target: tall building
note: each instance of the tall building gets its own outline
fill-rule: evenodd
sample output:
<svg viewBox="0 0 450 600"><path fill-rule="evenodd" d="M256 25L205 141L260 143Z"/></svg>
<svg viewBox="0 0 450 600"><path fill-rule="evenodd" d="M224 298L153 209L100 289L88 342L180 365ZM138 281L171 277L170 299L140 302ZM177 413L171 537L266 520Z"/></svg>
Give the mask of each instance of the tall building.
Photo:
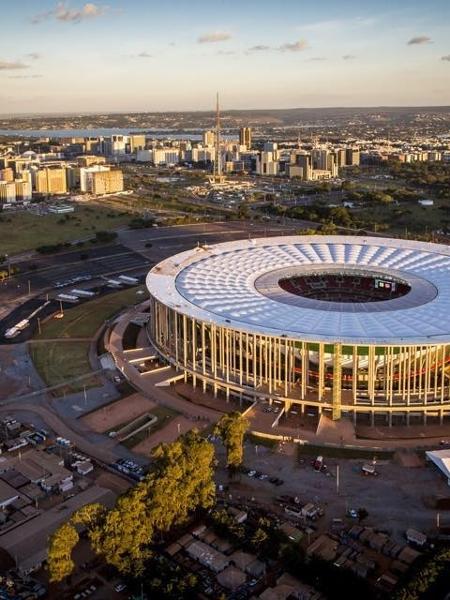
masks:
<svg viewBox="0 0 450 600"><path fill-rule="evenodd" d="M30 181L26 179L16 179L14 183L15 185L15 192L16 200L20 200L26 202L32 200L32 186Z"/></svg>
<svg viewBox="0 0 450 600"><path fill-rule="evenodd" d="M215 144L215 131L213 130L208 130L203 132L202 137L202 142L204 146L214 146Z"/></svg>
<svg viewBox="0 0 450 600"><path fill-rule="evenodd" d="M88 174L88 192L98 195L108 194L120 192L124 190L123 181L123 172L119 169L113 169L106 171L95 171Z"/></svg>
<svg viewBox="0 0 450 600"><path fill-rule="evenodd" d="M90 178L92 173L99 172L107 172L110 170L110 166L101 165L95 165L79 169L79 183L81 192L90 192L89 185Z"/></svg>
<svg viewBox="0 0 450 600"><path fill-rule="evenodd" d="M360 164L360 153L359 149L351 148L347 148L346 151L346 166L356 166Z"/></svg>
<svg viewBox="0 0 450 600"><path fill-rule="evenodd" d="M123 135L113 135L108 138L104 138L103 144L104 154L108 156L118 156L126 154L126 150L128 142L128 137Z"/></svg>
<svg viewBox="0 0 450 600"><path fill-rule="evenodd" d="M62 194L67 192L66 169L63 167L55 166L57 167L47 167L39 169L33 172L34 178L34 185L36 193L48 195Z"/></svg>
<svg viewBox="0 0 450 600"><path fill-rule="evenodd" d="M134 153L141 150L144 150L146 146L146 138L145 134L134 134L129 136L130 153Z"/></svg>
<svg viewBox="0 0 450 600"><path fill-rule="evenodd" d="M299 177L304 181L308 181L312 179L312 166L311 155L305 152L301 151L297 151L291 155L291 160L287 167L287 173L288 177Z"/></svg>
<svg viewBox="0 0 450 600"><path fill-rule="evenodd" d="M239 144L246 147L247 150L251 149L252 139L252 132L250 127L241 127L239 133Z"/></svg>
<svg viewBox="0 0 450 600"><path fill-rule="evenodd" d="M0 203L4 204L5 203L10 203L16 201L16 188L14 182L0 181Z"/></svg>
<svg viewBox="0 0 450 600"><path fill-rule="evenodd" d="M12 168L10 167L6 167L2 169L0 169L0 181L5 181L10 182L14 180L14 172Z"/></svg>

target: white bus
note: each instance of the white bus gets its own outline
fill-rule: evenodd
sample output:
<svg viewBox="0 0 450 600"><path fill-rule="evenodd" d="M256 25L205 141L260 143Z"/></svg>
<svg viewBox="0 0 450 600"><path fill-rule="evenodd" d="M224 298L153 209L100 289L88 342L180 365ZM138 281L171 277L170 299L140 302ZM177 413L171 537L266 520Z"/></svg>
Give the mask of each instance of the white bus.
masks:
<svg viewBox="0 0 450 600"><path fill-rule="evenodd" d="M59 294L56 298L57 300L71 303L75 303L79 302L79 300L78 296L73 295L69 294Z"/></svg>
<svg viewBox="0 0 450 600"><path fill-rule="evenodd" d="M130 277L125 275L121 275L117 278L120 280L126 283L127 284L134 285L138 284L138 279L134 277Z"/></svg>
<svg viewBox="0 0 450 600"><path fill-rule="evenodd" d="M90 298L96 296L95 292L86 290L78 289L72 289L70 293L71 294L80 297Z"/></svg>

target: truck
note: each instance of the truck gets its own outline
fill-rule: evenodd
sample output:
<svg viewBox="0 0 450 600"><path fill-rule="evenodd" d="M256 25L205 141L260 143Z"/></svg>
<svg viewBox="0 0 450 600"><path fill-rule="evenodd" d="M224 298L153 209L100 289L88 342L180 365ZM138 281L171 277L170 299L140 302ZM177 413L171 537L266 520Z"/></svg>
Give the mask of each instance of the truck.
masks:
<svg viewBox="0 0 450 600"><path fill-rule="evenodd" d="M376 470L375 464L369 463L367 463L362 466L361 470L363 474L363 475L367 476L369 475L376 476L379 474Z"/></svg>
<svg viewBox="0 0 450 600"><path fill-rule="evenodd" d="M8 329L5 333L5 338L10 339L15 337L21 333L22 331L28 327L30 323L28 319L24 319L12 327Z"/></svg>
<svg viewBox="0 0 450 600"><path fill-rule="evenodd" d="M316 520L320 515L321 517L321 512L320 508L316 505L312 503L307 503L301 510L301 512L302 516L308 518L312 520Z"/></svg>
<svg viewBox="0 0 450 600"><path fill-rule="evenodd" d="M302 519L304 517L303 512L300 508L296 509L295 507L289 506L285 506L284 509L285 514L287 514L287 515L298 519Z"/></svg>
<svg viewBox="0 0 450 600"><path fill-rule="evenodd" d="M127 284L131 285L135 285L138 284L139 280L137 278L124 275L121 275L117 278Z"/></svg>
<svg viewBox="0 0 450 600"><path fill-rule="evenodd" d="M96 296L95 292L87 290L77 289L71 289L70 294L81 297L90 298Z"/></svg>
<svg viewBox="0 0 450 600"><path fill-rule="evenodd" d="M406 530L406 538L409 543L413 543L417 546L421 547L425 545L427 541L427 538L425 534L412 528L410 528Z"/></svg>

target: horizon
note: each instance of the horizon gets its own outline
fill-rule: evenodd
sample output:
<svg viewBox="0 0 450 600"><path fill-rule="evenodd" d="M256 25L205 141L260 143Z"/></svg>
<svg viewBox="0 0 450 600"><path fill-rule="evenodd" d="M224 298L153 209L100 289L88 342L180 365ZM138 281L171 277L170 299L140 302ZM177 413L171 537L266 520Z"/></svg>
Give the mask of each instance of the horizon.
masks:
<svg viewBox="0 0 450 600"><path fill-rule="evenodd" d="M152 114L189 114L193 113L202 114L215 114L215 109L201 109L195 110L182 109L178 110L149 110L145 111L139 110L107 110L85 111L37 112L33 113L29 112L17 113L0 113L0 118L11 118L20 117L25 118L42 117L84 116L113 115ZM431 104L427 105L370 105L364 106L360 105L324 106L304 106L280 108L248 108L244 109L232 108L225 108L221 107L221 114L236 112L264 112L313 110L318 111L355 109L372 110L407 109L411 110L418 109L450 109L450 104Z"/></svg>
<svg viewBox="0 0 450 600"><path fill-rule="evenodd" d="M270 0L248 0L243 7L238 1L175 0L169 7L137 0L119 0L88 2L81 0L41 0L38 7L32 0L24 0L20 4L10 5L3 12L7 25L0 41L0 114L16 114L174 112L210 111L214 103L215 90L220 89L223 107L232 106L234 110L286 110L294 105L306 108L444 106L450 104L450 5L444 0L431 0L426 6L418 0L411 0L401 7L395 7L387 0L381 0L374 6L364 6L354 0L344 0L338 5L331 0L312 7L305 1L281 0L275 11Z"/></svg>

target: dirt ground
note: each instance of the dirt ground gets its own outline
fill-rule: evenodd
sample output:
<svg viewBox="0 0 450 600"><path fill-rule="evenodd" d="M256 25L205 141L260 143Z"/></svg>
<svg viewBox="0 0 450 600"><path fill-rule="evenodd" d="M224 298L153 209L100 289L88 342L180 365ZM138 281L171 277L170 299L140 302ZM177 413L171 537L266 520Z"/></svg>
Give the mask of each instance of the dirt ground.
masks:
<svg viewBox="0 0 450 600"><path fill-rule="evenodd" d="M365 507L370 515L363 524L386 529L397 541L402 541L407 527L413 527L427 534L436 533L436 510L431 507L430 498L449 497L450 493L447 483L432 465L409 468L395 460L379 460L377 464L378 477L370 478L361 475L362 459L326 459L330 476L314 471L308 459L301 466L293 455L275 453L267 448L247 443L245 449L245 464L248 468L257 469L271 476L280 477L285 483L276 488L267 481L259 481L244 475L231 484L229 492L235 497L239 496L248 500L255 498L264 505L276 506L275 497L281 494L297 495L302 502L318 502L325 507L325 517L317 522L318 532L325 531L333 518L345 518L347 509ZM221 464L217 478L219 483L230 483L223 466L223 449L220 444L216 444ZM450 522L450 511L441 511L441 524ZM340 468L339 486L336 477L338 464Z"/></svg>
<svg viewBox="0 0 450 600"><path fill-rule="evenodd" d="M151 449L164 442L167 443L174 441L179 435L185 433L194 427L200 429L208 425L205 422L201 423L194 422L180 415L180 416L173 418L168 424L157 431L135 446L133 448L133 452L146 456L148 456Z"/></svg>
<svg viewBox="0 0 450 600"><path fill-rule="evenodd" d="M119 495L123 494L130 486L131 488L131 483L128 483L124 478L108 472L104 471L96 478L96 484L102 487L109 489L115 493Z"/></svg>
<svg viewBox="0 0 450 600"><path fill-rule="evenodd" d="M425 466L425 459L420 457L417 453L412 450L398 450L395 454L395 459L397 463L404 467L415 468L421 467Z"/></svg>
<svg viewBox="0 0 450 600"><path fill-rule="evenodd" d="M142 415L147 412L151 412L152 408L156 407L155 403L139 394L133 394L82 417L82 421L88 425L93 431L101 433L111 430Z"/></svg>

